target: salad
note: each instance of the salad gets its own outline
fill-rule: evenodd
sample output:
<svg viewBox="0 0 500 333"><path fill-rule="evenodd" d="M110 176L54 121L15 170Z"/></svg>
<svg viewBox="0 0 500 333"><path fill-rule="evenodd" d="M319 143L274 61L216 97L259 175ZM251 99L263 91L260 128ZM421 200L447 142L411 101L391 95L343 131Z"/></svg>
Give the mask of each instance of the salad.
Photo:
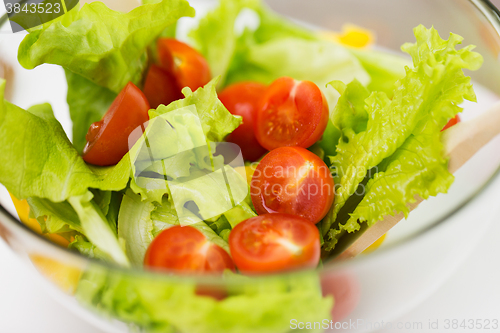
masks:
<svg viewBox="0 0 500 333"><path fill-rule="evenodd" d="M417 195L425 199L447 191L455 179L448 169L440 137L442 131L459 121L460 105L465 100L476 101L472 83L462 70L478 70L483 58L469 46L457 49L463 38L452 33L445 41L434 28L415 27L415 42L401 46L413 61L372 48L373 36L369 31L351 27L339 35L311 30L277 15L258 0L222 0L180 41L178 20L196 15L186 0L143 0L143 5L126 14L113 11L96 1L31 30L19 47L18 60L28 70L47 63L63 66L68 86L67 99L73 126L70 140L47 103L24 110L4 100L5 80L0 81L0 182L9 190L19 211L27 212L22 203L27 201L30 217L36 219L44 235L59 244L88 257L123 267L183 276L216 276L228 280L248 281L266 274L315 269L342 252L353 237L389 215L408 212ZM136 276L115 276L99 267L77 276L76 293L81 300L150 331L252 331L256 326L270 332L287 331L286 322L296 314L306 318L327 318L334 300L322 296L318 281L306 275L233 294L152 284ZM259 307L254 316L245 317L249 310ZM257 19L257 24L248 24L246 18Z"/></svg>

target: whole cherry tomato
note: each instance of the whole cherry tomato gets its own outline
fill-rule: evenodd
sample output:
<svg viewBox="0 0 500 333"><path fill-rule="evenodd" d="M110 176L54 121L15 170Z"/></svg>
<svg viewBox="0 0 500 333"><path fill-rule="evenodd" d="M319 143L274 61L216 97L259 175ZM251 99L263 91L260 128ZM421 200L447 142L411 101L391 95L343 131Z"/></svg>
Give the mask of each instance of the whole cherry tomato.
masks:
<svg viewBox="0 0 500 333"><path fill-rule="evenodd" d="M266 86L262 84L253 82L242 82L230 86L224 89L219 95L219 99L232 114L241 116L244 122L234 131L228 136L227 141L237 144L241 148L242 154L245 160L256 161L268 151L260 145L255 136L254 131L254 121L255 115L259 106L259 100L266 90Z"/></svg>
<svg viewBox="0 0 500 333"><path fill-rule="evenodd" d="M189 87L193 91L207 84L211 79L211 74L208 63L202 55L194 49L188 45L175 39L169 38L160 38L157 43L158 54L161 66L164 69L175 77L180 88Z"/></svg>
<svg viewBox="0 0 500 333"><path fill-rule="evenodd" d="M145 80L143 91L149 102L152 108L156 109L160 104L169 105L171 102L184 98L174 76L170 73L156 65L151 65Z"/></svg>

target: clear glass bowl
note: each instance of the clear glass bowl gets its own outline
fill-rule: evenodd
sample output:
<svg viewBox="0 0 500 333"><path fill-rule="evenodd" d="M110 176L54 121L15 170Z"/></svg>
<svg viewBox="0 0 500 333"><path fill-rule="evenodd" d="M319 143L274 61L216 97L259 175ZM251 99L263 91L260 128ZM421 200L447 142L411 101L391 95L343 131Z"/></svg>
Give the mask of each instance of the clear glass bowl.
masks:
<svg viewBox="0 0 500 333"><path fill-rule="evenodd" d="M382 321L387 322L410 310L440 286L472 249L488 226L496 209L491 199L500 196L500 138L495 138L456 174L456 181L449 193L426 201L388 234L387 240L378 251L342 263L328 262L319 270L244 279L224 279L209 277L183 277L120 268L89 259L54 244L31 230L17 218L8 194L3 187L0 192L0 236L24 259L51 283L47 283L50 294L98 326L109 331L126 332L137 326L125 324L132 318L140 318L135 324L167 331L160 323L166 320L173 325L172 331L191 332L287 332L298 322L317 321L329 318L329 314L319 312L311 317L303 306L330 301L321 297L320 288L327 297L333 293L337 302L333 308L334 320L340 320L340 326L333 324L335 331L367 332L379 328ZM325 29L339 31L343 24L349 23L371 29L377 34L377 46L397 53L402 43L414 40L412 29L419 24L434 25L442 34L452 32L463 35L466 44L475 44L485 60L482 69L470 74L477 86L478 104L466 103L463 120L474 118L500 98L500 67L498 63L500 48L500 15L488 1L478 0L333 0L268 0L269 5L283 15ZM65 84L63 72L53 66L43 66L32 71L26 71L16 64L16 48L23 36L4 33L0 35L0 59L8 65L9 86L8 99L23 108L41 102L51 102L58 118L69 132L70 124L65 101ZM175 314L197 310L204 306L214 306L228 314L223 318L201 318L199 323L186 323L180 314L173 318L168 309L176 308ZM145 304L163 304L159 309L137 316ZM241 302L256 309L255 314L238 312ZM271 294L276 296L276 306L263 305ZM279 325L264 325L266 316ZM241 318L235 326L229 324L231 317ZM350 320L356 322L355 329L345 324ZM79 296L75 298L74 293L78 280ZM299 290L318 290L317 294L304 292ZM94 283L100 278L101 284Z"/></svg>

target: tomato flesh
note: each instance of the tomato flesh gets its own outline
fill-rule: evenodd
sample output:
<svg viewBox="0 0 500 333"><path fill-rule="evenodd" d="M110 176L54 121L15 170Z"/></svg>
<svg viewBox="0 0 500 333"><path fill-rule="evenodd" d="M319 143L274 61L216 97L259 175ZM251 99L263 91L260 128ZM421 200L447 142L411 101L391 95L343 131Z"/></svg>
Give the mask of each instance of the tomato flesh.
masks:
<svg viewBox="0 0 500 333"><path fill-rule="evenodd" d="M257 113L256 120L254 124L255 132L258 142L266 149L271 150L281 147L297 146L305 148L309 147L319 140L327 126L329 114L327 101L319 88L313 83L309 81L297 81L288 77L283 77L273 82L266 91L261 100L261 106Z"/></svg>
<svg viewBox="0 0 500 333"><path fill-rule="evenodd" d="M320 158L306 149L299 147L282 147L272 151L262 159L254 173L251 184L251 199L258 214L273 213L283 213L296 215L307 219L313 223L317 223L326 215L334 201L334 182L329 169Z"/></svg>
<svg viewBox="0 0 500 333"><path fill-rule="evenodd" d="M449 121L442 130L443 131L444 131L449 128L461 122L459 115L457 115Z"/></svg>
<svg viewBox="0 0 500 333"><path fill-rule="evenodd" d="M194 49L188 45L175 39L169 38L160 38L157 42L157 46L161 67L173 75L176 79L177 83L180 88L188 87L193 91L207 84L211 79L211 74L208 63L202 55Z"/></svg>
<svg viewBox="0 0 500 333"><path fill-rule="evenodd" d="M160 105L169 105L171 102L184 98L174 76L165 70L156 65L151 65L145 80L143 91L152 108L156 109Z"/></svg>
<svg viewBox="0 0 500 333"><path fill-rule="evenodd" d="M320 256L320 242L318 229L307 220L298 216L283 214L267 214L260 216L254 217L238 224L232 231L229 237L229 243L234 262L240 271L247 274L255 274L286 271L304 268L313 268L317 266Z"/></svg>
<svg viewBox="0 0 500 333"><path fill-rule="evenodd" d="M231 114L243 117L243 123L234 131L228 136L227 141L237 144L241 148L242 154L245 160L256 161L268 151L260 145L255 136L254 131L254 119L259 106L259 100L266 90L266 86L262 84L253 82L242 82L230 86L225 89L219 94L219 98Z"/></svg>
<svg viewBox="0 0 500 333"><path fill-rule="evenodd" d="M150 108L149 104L144 94L132 83L128 83L114 101L107 112L100 121L92 124L86 136L87 143L83 152L83 158L87 163L100 166L108 166L117 164L125 155L129 149L129 136L133 130L140 126L149 120L148 112Z"/></svg>
<svg viewBox="0 0 500 333"><path fill-rule="evenodd" d="M221 273L226 269L234 270L235 268L233 261L227 252L219 246L208 241L202 233L194 228L189 226L175 226L161 232L153 241L147 250L144 263L146 267L161 269L173 270L186 273Z"/></svg>

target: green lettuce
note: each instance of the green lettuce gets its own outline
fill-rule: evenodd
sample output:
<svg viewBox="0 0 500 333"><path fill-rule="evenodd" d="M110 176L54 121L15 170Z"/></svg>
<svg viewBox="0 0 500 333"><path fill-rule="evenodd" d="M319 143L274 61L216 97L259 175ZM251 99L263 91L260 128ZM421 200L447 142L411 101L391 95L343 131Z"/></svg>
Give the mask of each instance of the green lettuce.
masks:
<svg viewBox="0 0 500 333"><path fill-rule="evenodd" d="M91 188L113 191L118 191L126 188L130 175L130 161L125 157L118 165L111 167L100 167L88 166L79 155L68 139L59 122L55 119L50 105L46 104L35 106L26 111L4 100L5 80L0 80L0 181L17 199L25 199L31 197L47 199L53 202L63 202L73 196L83 195Z"/></svg>
<svg viewBox="0 0 500 333"><path fill-rule="evenodd" d="M407 66L411 66L411 61L398 55L386 52L370 49L365 49L349 48L349 50L359 61L370 77L370 81L367 87L370 91L381 91L386 93L390 98L394 92L396 82L404 77L406 73L404 68Z"/></svg>
<svg viewBox="0 0 500 333"><path fill-rule="evenodd" d="M73 10L39 29L35 29L28 34L20 45L18 59L21 65L28 69L32 69L44 63L57 64L72 72L82 76L98 85L117 93L130 81L138 85L140 84L147 65L147 56L146 49L167 27L176 23L179 18L185 16L194 16L194 11L185 0L163 0L162 2L140 6L128 13L122 13L114 11L108 8L101 2L95 2L85 5L79 11Z"/></svg>
<svg viewBox="0 0 500 333"><path fill-rule="evenodd" d="M246 333L255 332L256 328L261 332L284 333L290 331L290 319L296 319L302 322L311 322L329 319L333 301L331 297L322 297L319 278L315 272L287 276L260 278L250 278L227 273L224 278L227 287L221 287L221 293L227 292L228 296L221 300L200 294L201 288L189 277L176 278L172 277L167 278L151 275L115 272L94 265L86 271L81 279L76 292L77 299L81 302L126 322L137 325L147 332L164 332L228 333L233 332ZM213 286L215 294L220 292Z"/></svg>
<svg viewBox="0 0 500 333"><path fill-rule="evenodd" d="M336 149L336 155L331 157L338 186L334 205L320 226L326 238L326 251L331 250L344 231L355 231L360 229L360 222L367 221L370 226L386 215L399 211L408 212L407 204L414 201L415 194L425 197L446 191L452 181L452 177L447 170L447 162L442 153L442 146L439 142L439 134L446 122L462 110L459 106L465 99L475 101L475 95L469 78L463 73L463 69L477 70L482 65L482 57L472 50L475 46L467 46L457 51L456 47L463 40L459 35L451 34L449 40L442 40L434 28L428 29L420 25L414 31L417 40L416 44L406 44L401 48L413 57L414 69L406 68L406 77L396 83L396 87L392 101L384 92L373 92L365 101L364 108L368 115L365 131L353 125L360 126L357 121L336 123L343 135ZM365 197L346 224L337 223L337 215L365 178L368 170L373 168L378 169L375 176L367 182ZM349 103L338 103L335 113L350 115L354 117ZM360 92L360 88L352 87L353 92L348 96L358 96L367 92ZM357 107L356 115L359 110L359 103L354 103Z"/></svg>
<svg viewBox="0 0 500 333"><path fill-rule="evenodd" d="M185 110L185 111L194 110L198 116L204 138L205 144L209 146L209 142L220 142L224 141L225 137L237 128L241 123L241 117L231 115L218 98L216 90L218 79L214 79L202 88L200 88L193 92L188 88L184 88L183 91L185 98L174 102L166 106L162 105L150 114L152 121L156 117L164 115L173 112ZM190 173L188 164L196 161L197 166L206 169L212 170L211 162L199 157L197 158L194 153L190 157L191 151L187 151L176 159L169 159L168 163L172 163L168 169L167 175L174 178L183 177L188 177ZM195 124L187 123L181 124L187 120L179 119L178 130L187 133L181 138L185 144L171 145L164 145L157 153L166 157L171 156L183 151L181 145L188 145L190 141L196 148L200 142ZM164 184L157 189L139 185L134 177L131 183L131 187L135 193L140 194L143 200L153 201L161 203L163 195L168 194L168 187ZM162 172L162 163L155 163L149 171ZM140 139L132 151L132 155L135 162L136 150L139 150L143 139ZM166 135L175 136L176 133L168 132L160 132L157 136ZM209 161L212 155L208 153L208 149L199 149L198 151L209 155ZM204 161L207 166L206 168L199 164ZM174 142L165 137L160 142L167 140ZM186 114L183 118L188 116L187 112L182 112Z"/></svg>
<svg viewBox="0 0 500 333"><path fill-rule="evenodd" d="M118 235L125 243L126 251L132 263L140 267L143 265L145 254L150 244L153 240L160 232L173 226L180 225L178 216L173 204L169 198L164 198L161 205L141 200L140 196L129 190L124 197L121 205L118 223ZM222 239L214 230L203 221L189 224L199 231L211 242L221 247L229 253L229 247L227 241ZM212 195L207 194L203 197L198 193L199 198L198 202L208 205L213 204L210 198Z"/></svg>
<svg viewBox="0 0 500 333"><path fill-rule="evenodd" d="M198 49L208 60L215 75L221 75L223 79L220 85L224 86L241 81L256 81L268 84L281 76L290 76L299 80L309 80L314 82L324 90L333 106L337 97L333 91L327 91L324 85L333 80L343 80L350 81L355 78L367 85L370 78L357 59L344 47L333 43L321 40L310 30L289 22L271 11L260 0L222 0L219 6L201 20L199 26L189 33ZM242 11L246 8L252 10L258 17L260 22L256 30L246 27L242 33L237 32L235 26Z"/></svg>
<svg viewBox="0 0 500 333"><path fill-rule="evenodd" d="M31 217L36 218L40 225L43 233L57 234L75 231L82 233L83 229L77 214L71 205L67 201L58 203L55 203L49 200L33 197L29 197L27 201L30 207L30 213Z"/></svg>
<svg viewBox="0 0 500 333"><path fill-rule="evenodd" d="M83 195L70 197L68 201L77 213L85 236L95 247L107 255L116 263L123 266L129 266L130 262L122 246L118 240L116 228L111 225L96 203L92 200L94 195L89 191Z"/></svg>
<svg viewBox="0 0 500 333"><path fill-rule="evenodd" d="M236 48L236 41L235 22L242 9L248 7L253 7L260 2L257 0L221 0L217 9L210 12L201 19L197 28L189 33L196 47L208 62L212 73L213 77L221 76L220 84L223 84L233 55Z"/></svg>

